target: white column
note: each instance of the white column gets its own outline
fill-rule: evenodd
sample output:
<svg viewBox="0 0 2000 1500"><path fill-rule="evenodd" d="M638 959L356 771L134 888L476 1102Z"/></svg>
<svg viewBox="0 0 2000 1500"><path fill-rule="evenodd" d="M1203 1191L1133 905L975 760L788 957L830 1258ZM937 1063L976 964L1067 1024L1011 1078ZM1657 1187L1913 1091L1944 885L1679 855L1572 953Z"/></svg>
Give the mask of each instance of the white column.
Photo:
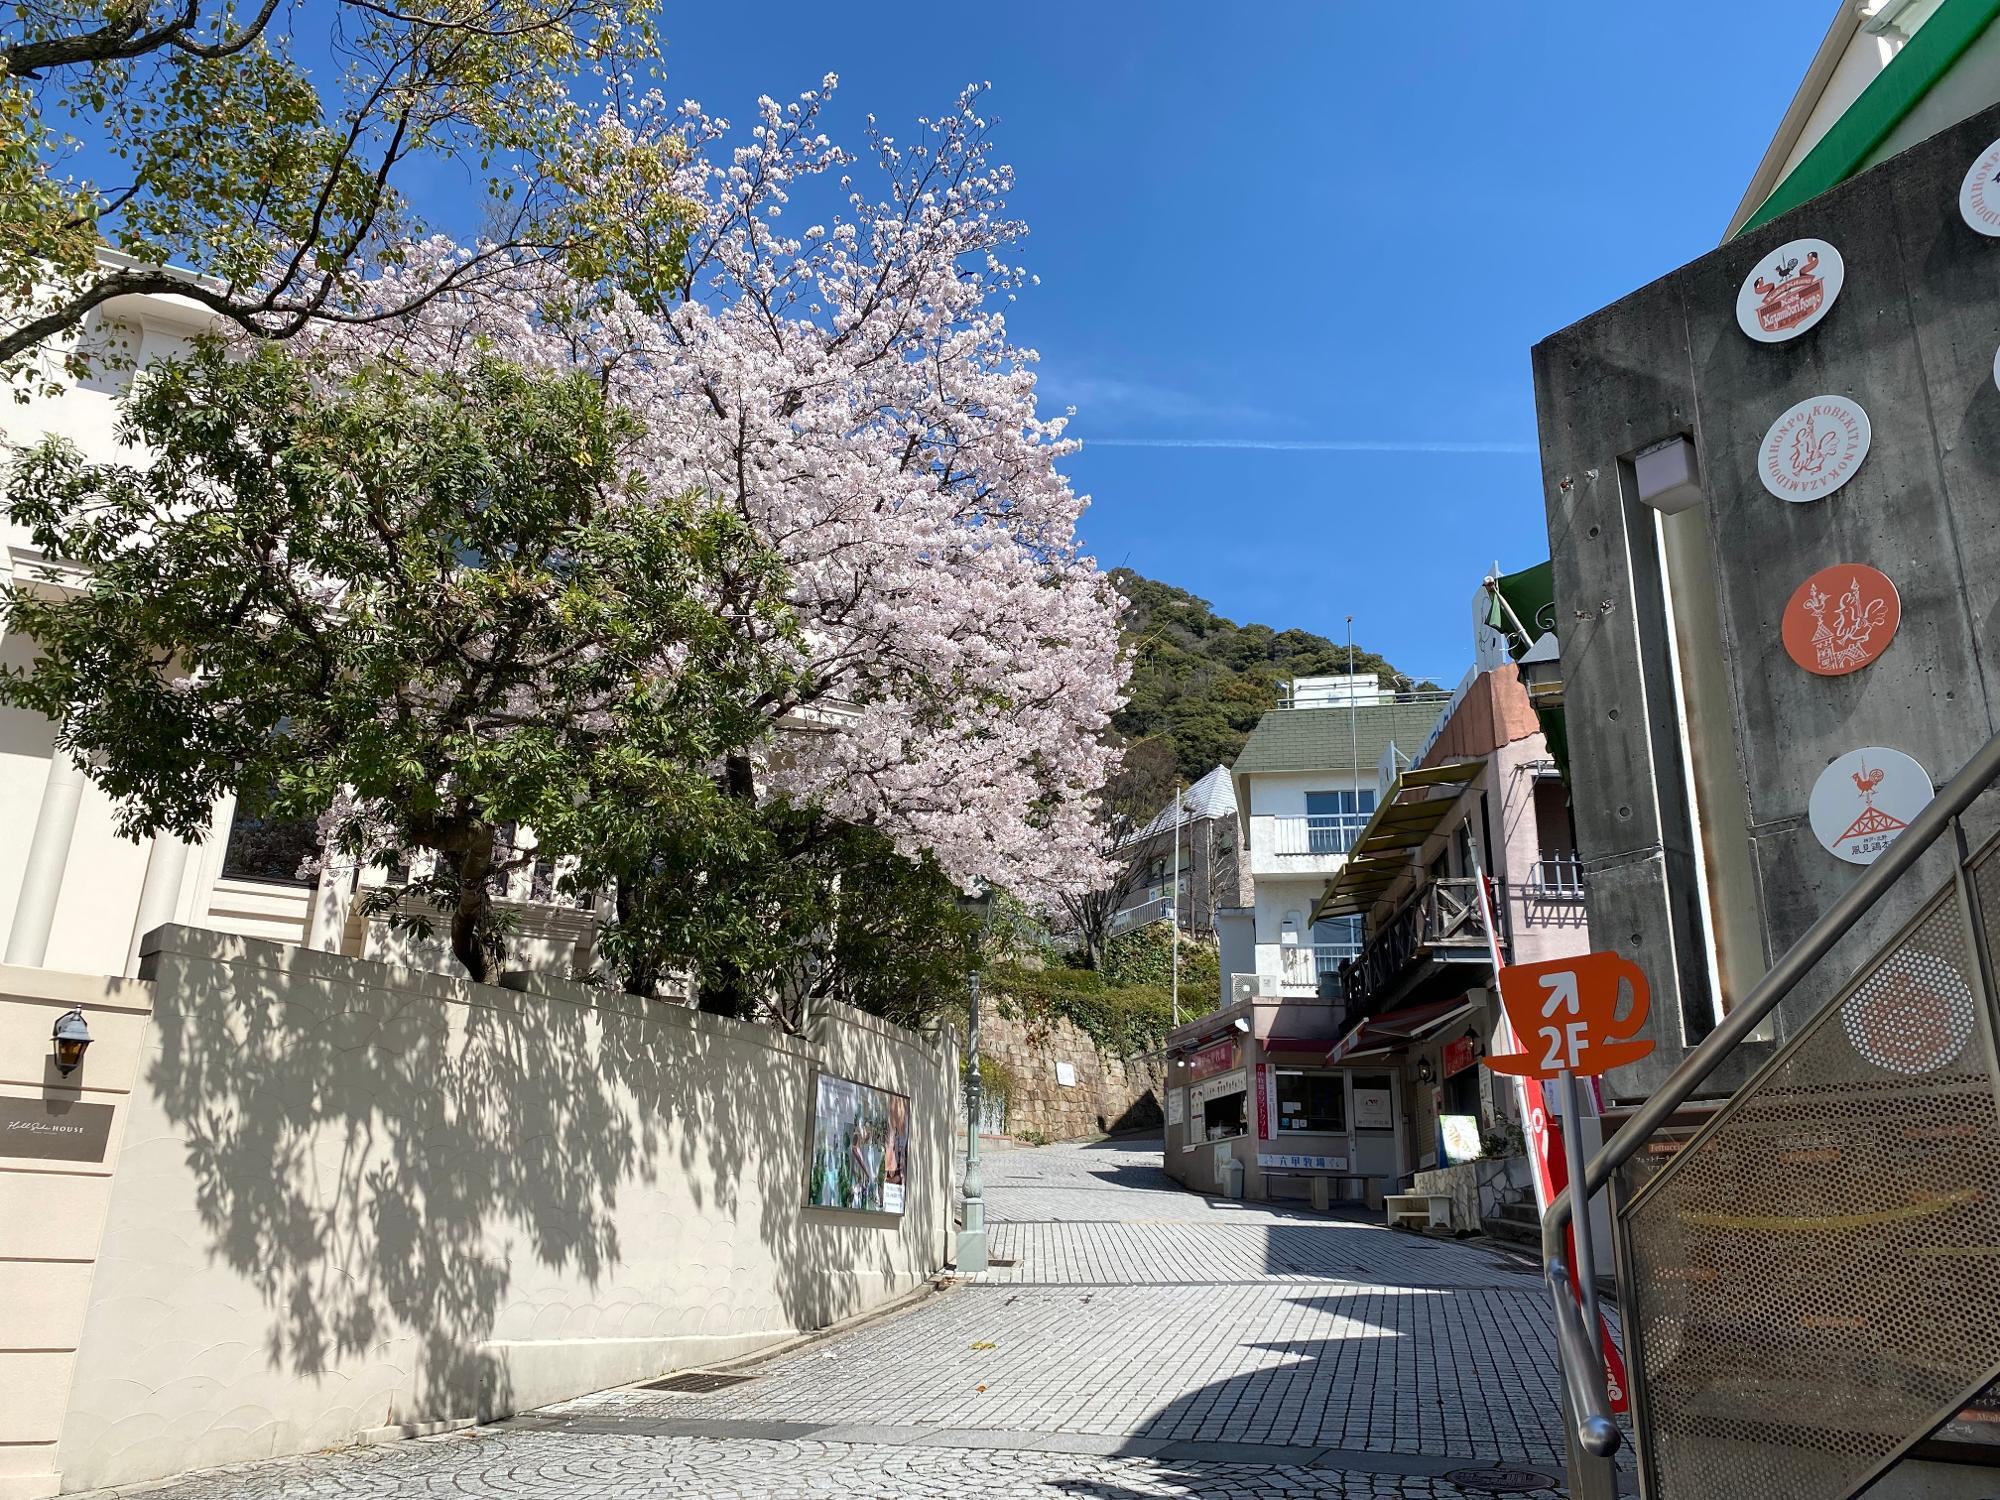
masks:
<svg viewBox="0 0 2000 1500"><path fill-rule="evenodd" d="M129 977L137 975L141 942L148 931L175 920L189 848L186 842L166 831L155 836L150 852L135 917L124 973Z"/></svg>
<svg viewBox="0 0 2000 1500"><path fill-rule="evenodd" d="M44 963L84 784L83 770L68 753L58 748L52 755L3 960L9 964L38 966Z"/></svg>
<svg viewBox="0 0 2000 1500"><path fill-rule="evenodd" d="M339 952L343 940L359 874L357 869L349 865L333 863L329 861L322 866L313 891L306 945L310 949L328 952Z"/></svg>

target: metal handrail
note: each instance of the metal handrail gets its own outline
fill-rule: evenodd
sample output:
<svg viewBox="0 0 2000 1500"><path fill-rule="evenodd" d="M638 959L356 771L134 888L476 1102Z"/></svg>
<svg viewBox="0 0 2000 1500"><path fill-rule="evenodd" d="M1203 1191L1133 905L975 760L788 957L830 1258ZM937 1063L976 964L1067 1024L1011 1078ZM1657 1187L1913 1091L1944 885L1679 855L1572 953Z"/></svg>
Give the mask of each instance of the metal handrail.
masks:
<svg viewBox="0 0 2000 1500"><path fill-rule="evenodd" d="M1921 857L2000 774L2000 735L1996 735L1961 768L1878 859L1817 919L1586 1164L1583 1175L1585 1197L1595 1194L1692 1095L1726 1058ZM1544 1217L1542 1250L1545 1274L1555 1300L1559 1362L1576 1416L1577 1438L1587 1452L1602 1458L1615 1454L1623 1438L1607 1411L1595 1329L1586 1330L1565 1259L1564 1233L1573 1215L1574 1182L1555 1198Z"/></svg>

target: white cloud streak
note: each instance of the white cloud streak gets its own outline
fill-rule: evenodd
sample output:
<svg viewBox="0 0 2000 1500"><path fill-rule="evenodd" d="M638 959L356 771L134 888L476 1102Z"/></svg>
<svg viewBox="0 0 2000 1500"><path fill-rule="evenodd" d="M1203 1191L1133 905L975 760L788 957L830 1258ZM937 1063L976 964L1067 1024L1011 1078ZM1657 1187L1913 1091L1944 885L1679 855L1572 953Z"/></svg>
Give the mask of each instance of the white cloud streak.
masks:
<svg viewBox="0 0 2000 1500"><path fill-rule="evenodd" d="M1367 440L1272 440L1249 438L1082 438L1086 450L1096 447L1375 453L1459 454L1532 454L1538 451L1533 443Z"/></svg>

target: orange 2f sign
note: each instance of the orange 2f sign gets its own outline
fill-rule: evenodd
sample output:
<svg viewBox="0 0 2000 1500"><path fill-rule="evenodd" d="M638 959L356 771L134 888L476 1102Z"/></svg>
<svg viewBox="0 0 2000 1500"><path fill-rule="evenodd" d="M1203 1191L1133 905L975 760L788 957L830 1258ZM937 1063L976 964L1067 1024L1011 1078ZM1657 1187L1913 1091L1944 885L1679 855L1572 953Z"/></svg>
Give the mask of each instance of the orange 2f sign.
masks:
<svg viewBox="0 0 2000 1500"><path fill-rule="evenodd" d="M1639 1060L1654 1050L1654 1041L1637 1037L1649 1014L1650 994L1644 974L1636 964L1613 952L1599 952L1542 963L1504 968L1499 974L1503 1003L1515 1035L1527 1051L1484 1059L1487 1067L1504 1074L1551 1078L1565 1072L1591 1076ZM1630 986L1630 1000L1621 1013L1624 986Z"/></svg>

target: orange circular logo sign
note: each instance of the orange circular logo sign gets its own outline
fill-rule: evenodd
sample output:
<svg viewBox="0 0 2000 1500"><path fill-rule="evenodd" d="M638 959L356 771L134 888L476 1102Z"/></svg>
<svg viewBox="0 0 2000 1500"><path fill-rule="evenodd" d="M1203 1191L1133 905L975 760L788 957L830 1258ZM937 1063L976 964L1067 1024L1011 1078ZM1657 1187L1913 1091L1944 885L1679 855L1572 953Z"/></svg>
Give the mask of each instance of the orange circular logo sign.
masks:
<svg viewBox="0 0 2000 1500"><path fill-rule="evenodd" d="M1786 651L1799 666L1817 675L1847 675L1873 662L1887 647L1900 624L1900 600L1894 584L1881 571L1864 564L1839 564L1819 570L1801 584L1785 608L1781 633Z"/></svg>

